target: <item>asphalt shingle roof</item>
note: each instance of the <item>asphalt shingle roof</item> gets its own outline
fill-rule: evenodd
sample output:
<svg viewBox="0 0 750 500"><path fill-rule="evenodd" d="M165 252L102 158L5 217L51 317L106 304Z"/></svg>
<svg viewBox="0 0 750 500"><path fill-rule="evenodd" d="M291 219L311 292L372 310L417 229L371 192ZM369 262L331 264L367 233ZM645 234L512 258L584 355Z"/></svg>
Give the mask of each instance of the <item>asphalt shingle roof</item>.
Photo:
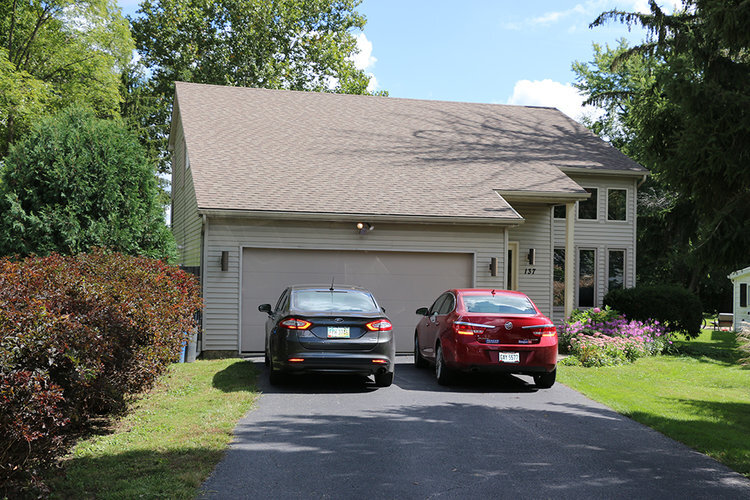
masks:
<svg viewBox="0 0 750 500"><path fill-rule="evenodd" d="M218 86L176 82L176 101L183 127L199 209L346 214L508 219L520 217L497 192L539 192L557 195L581 194L585 191L559 169L568 167L634 173L647 171L556 109L549 108L420 100Z"/></svg>

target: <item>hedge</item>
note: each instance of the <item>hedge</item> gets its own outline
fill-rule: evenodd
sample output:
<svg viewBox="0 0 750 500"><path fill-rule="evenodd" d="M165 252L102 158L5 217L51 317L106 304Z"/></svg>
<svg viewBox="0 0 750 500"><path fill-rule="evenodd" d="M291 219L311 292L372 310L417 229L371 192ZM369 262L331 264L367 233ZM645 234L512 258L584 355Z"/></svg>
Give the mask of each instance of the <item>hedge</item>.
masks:
<svg viewBox="0 0 750 500"><path fill-rule="evenodd" d="M66 435L82 428L92 416L107 414L121 409L129 396L147 389L168 366L178 358L186 333L196 330L195 313L202 306L197 281L193 276L160 261L98 251L71 257L54 254L46 258L31 257L20 260L0 257L0 444L0 493L36 478L37 470L53 461L64 448Z"/></svg>
<svg viewBox="0 0 750 500"><path fill-rule="evenodd" d="M700 333L702 322L702 306L698 297L686 289L678 286L670 285L658 285L654 286L639 286L627 289L621 289L610 291L604 298L604 305L612 308L625 315L628 319L641 321L656 320L664 325L670 332L680 332L689 337L697 337Z"/></svg>

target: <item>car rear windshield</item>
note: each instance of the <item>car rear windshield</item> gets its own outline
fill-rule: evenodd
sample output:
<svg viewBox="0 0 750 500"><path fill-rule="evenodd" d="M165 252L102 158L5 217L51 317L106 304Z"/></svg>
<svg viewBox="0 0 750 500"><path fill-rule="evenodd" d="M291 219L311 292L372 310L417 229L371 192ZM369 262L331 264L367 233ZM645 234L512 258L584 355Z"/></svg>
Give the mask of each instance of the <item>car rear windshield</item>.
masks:
<svg viewBox="0 0 750 500"><path fill-rule="evenodd" d="M293 307L302 312L375 312L379 310L377 305L371 294L365 292L353 290L298 290L293 293Z"/></svg>
<svg viewBox="0 0 750 500"><path fill-rule="evenodd" d="M487 294L479 294L463 295L462 297L466 311L472 313L521 314L536 314L537 312L530 300L526 297L514 295L496 294L487 293Z"/></svg>

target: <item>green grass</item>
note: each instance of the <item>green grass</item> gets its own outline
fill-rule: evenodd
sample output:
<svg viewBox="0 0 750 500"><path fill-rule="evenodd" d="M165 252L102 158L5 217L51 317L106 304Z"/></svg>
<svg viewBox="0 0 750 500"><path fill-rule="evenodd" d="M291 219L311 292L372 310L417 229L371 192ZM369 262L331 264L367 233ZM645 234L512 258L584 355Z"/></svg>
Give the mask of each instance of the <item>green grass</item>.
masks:
<svg viewBox="0 0 750 500"><path fill-rule="evenodd" d="M558 376L559 381L635 420L714 458L750 478L750 369L744 369L736 363L739 358L734 333L705 330L696 340L674 342L679 354L642 358L633 364L613 367L591 368L560 366Z"/></svg>
<svg viewBox="0 0 750 500"><path fill-rule="evenodd" d="M252 363L236 359L227 359L173 365L154 390L134 404L130 412L103 435L89 437L79 442L63 462L63 468L47 481L54 498L96 498L107 499L144 498L195 498L198 488L222 457L238 419L251 408L257 397L254 387L255 374Z"/></svg>

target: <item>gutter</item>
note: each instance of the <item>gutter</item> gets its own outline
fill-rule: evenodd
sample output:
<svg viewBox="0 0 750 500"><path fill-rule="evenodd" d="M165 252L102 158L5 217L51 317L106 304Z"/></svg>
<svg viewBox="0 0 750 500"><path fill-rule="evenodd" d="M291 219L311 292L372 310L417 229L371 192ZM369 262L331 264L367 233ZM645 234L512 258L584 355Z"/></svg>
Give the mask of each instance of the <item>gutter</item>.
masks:
<svg viewBox="0 0 750 500"><path fill-rule="evenodd" d="M357 213L346 214L336 213L304 212L264 211L257 211L237 209L220 209L198 208L198 214L204 217L210 216L216 217L295 220L322 221L335 221L348 222L360 220L371 222L385 222L408 223L436 224L487 225L516 226L525 222L524 218L519 215L512 218L505 217L501 218L481 217L429 216L393 215Z"/></svg>

